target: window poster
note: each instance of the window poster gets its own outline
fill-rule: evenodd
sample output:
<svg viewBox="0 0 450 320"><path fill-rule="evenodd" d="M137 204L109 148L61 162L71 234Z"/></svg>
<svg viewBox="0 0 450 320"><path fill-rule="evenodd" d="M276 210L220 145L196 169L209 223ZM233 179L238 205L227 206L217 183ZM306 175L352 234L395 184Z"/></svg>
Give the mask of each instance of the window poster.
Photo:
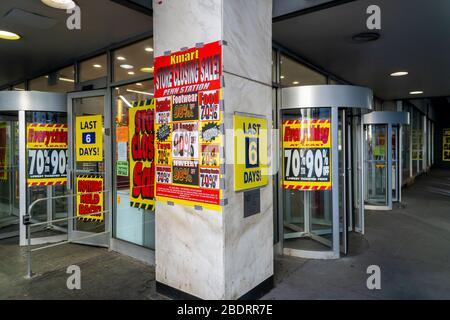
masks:
<svg viewBox="0 0 450 320"><path fill-rule="evenodd" d="M214 42L168 55L157 57L154 64L155 72L154 82L155 90L155 106L156 196L158 200L203 207L220 211L221 197L220 181L221 177L222 122L221 105L222 48L220 42Z"/></svg>
<svg viewBox="0 0 450 320"><path fill-rule="evenodd" d="M447 129L443 129L443 157L443 161L450 161L450 128L445 128Z"/></svg>
<svg viewBox="0 0 450 320"><path fill-rule="evenodd" d="M129 145L130 173L130 205L137 208L150 210L154 210L155 200L155 164L154 166L155 150L154 142L155 140L155 123L154 100L148 100L133 104L133 108L129 108ZM117 168L119 169L122 161L118 161ZM125 171L125 164L121 170Z"/></svg>
<svg viewBox="0 0 450 320"><path fill-rule="evenodd" d="M332 163L331 152L331 121L327 119L320 120L316 119L310 120L285 120L283 123L283 188L288 189L317 190L331 190L332 185L331 174Z"/></svg>
<svg viewBox="0 0 450 320"><path fill-rule="evenodd" d="M1 124L0 122L0 181L7 181L8 177L8 150L10 147L7 142L8 132L7 132L9 127L7 123L6 122L2 122Z"/></svg>
<svg viewBox="0 0 450 320"><path fill-rule="evenodd" d="M102 115L91 115L89 116L76 116L76 161L83 162L103 162L103 130Z"/></svg>
<svg viewBox="0 0 450 320"><path fill-rule="evenodd" d="M104 184L103 177L92 175L86 175L84 176L77 176L76 181L76 195L77 193L76 213L77 219L81 220L92 221L97 221L101 222L104 221L104 197L103 192Z"/></svg>
<svg viewBox="0 0 450 320"><path fill-rule="evenodd" d="M67 180L68 140L68 131L67 124L49 124L31 123L27 125L27 135L26 139L27 147L27 182L29 186L41 186L65 184Z"/></svg>

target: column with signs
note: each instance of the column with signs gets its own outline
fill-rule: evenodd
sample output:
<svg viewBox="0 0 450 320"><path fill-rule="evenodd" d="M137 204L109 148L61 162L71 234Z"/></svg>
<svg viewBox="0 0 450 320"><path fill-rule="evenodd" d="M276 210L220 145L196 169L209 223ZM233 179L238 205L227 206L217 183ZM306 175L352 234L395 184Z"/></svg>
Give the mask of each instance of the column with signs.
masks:
<svg viewBox="0 0 450 320"><path fill-rule="evenodd" d="M332 183L331 178L331 123L329 119L308 119L306 120L287 120L283 121L283 188L288 189L317 190L331 190Z"/></svg>
<svg viewBox="0 0 450 320"><path fill-rule="evenodd" d="M103 163L103 132L102 115L90 115L88 116L77 116L75 121L76 151L76 162L84 162ZM104 187L104 177L97 172L89 175L78 175L76 178L77 207L76 212L77 218L92 221L104 221L104 197L103 193Z"/></svg>
<svg viewBox="0 0 450 320"><path fill-rule="evenodd" d="M221 45L218 41L198 47L155 58L155 93L156 105L155 109L156 153L156 197L162 201L170 201L182 204L201 206L220 211L221 192L220 187L221 170L220 165L220 152L222 145L222 119L220 106L221 96L221 86L220 79L222 72Z"/></svg>

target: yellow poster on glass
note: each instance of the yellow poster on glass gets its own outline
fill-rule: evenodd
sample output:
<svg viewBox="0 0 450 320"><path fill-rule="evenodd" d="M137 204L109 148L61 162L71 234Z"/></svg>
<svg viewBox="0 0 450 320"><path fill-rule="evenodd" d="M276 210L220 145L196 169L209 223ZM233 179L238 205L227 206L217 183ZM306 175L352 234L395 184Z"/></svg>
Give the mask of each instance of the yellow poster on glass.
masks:
<svg viewBox="0 0 450 320"><path fill-rule="evenodd" d="M234 159L235 182L234 187L236 191L246 190L261 187L266 185L268 181L267 175L268 155L268 143L267 120L263 117L234 114L234 142L235 146L234 151L235 154Z"/></svg>
<svg viewBox="0 0 450 320"><path fill-rule="evenodd" d="M103 161L103 144L102 115L94 115L90 116L76 116L76 125L75 129L76 133L76 161L85 162L99 162Z"/></svg>

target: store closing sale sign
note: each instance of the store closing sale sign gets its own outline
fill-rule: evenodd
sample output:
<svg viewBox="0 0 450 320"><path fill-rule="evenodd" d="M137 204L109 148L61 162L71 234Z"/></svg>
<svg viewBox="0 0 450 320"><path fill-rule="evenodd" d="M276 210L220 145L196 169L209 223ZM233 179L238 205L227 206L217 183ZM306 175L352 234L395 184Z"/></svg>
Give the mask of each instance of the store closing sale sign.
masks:
<svg viewBox="0 0 450 320"><path fill-rule="evenodd" d="M131 177L130 180L130 206L143 209L153 210L155 202L154 186L155 178L155 171L154 160L155 152L154 141L155 137L154 124L155 113L154 112L154 100L140 102L138 105L129 110L129 124L130 166Z"/></svg>
<svg viewBox="0 0 450 320"><path fill-rule="evenodd" d="M318 190L331 190L332 185L331 176L331 123L328 118L323 120L284 120L283 125L283 173L284 177L283 182L283 187L287 189Z"/></svg>
<svg viewBox="0 0 450 320"><path fill-rule="evenodd" d="M29 186L40 186L65 184L67 180L67 173L68 129L66 124L27 124L27 182Z"/></svg>
<svg viewBox="0 0 450 320"><path fill-rule="evenodd" d="M221 191L220 186L221 172L220 165L222 142L221 86L222 66L222 48L219 42L209 44L164 56L155 58L155 96L156 104L155 108L156 162L156 195L158 200L175 202L180 204L200 206L215 210L220 210Z"/></svg>
<svg viewBox="0 0 450 320"><path fill-rule="evenodd" d="M265 118L234 114L235 158L235 191L247 190L264 186L267 184L267 164L268 160L267 151L268 146L267 141L267 121Z"/></svg>
<svg viewBox="0 0 450 320"><path fill-rule="evenodd" d="M90 116L76 116L76 160L82 162L99 162L103 161L103 144L102 115L94 115Z"/></svg>

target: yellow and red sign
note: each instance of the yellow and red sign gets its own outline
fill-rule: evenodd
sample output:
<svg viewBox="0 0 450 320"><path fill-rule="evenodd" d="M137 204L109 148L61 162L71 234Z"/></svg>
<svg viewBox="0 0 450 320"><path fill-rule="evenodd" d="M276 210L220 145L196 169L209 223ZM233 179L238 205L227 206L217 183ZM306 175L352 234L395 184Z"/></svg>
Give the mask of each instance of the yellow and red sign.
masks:
<svg viewBox="0 0 450 320"><path fill-rule="evenodd" d="M443 140L443 149L442 160L445 161L450 161L450 128L445 128L447 129L443 129L443 136L442 134Z"/></svg>
<svg viewBox="0 0 450 320"><path fill-rule="evenodd" d="M66 124L37 124L33 123L27 125L27 177L27 182L29 186L40 186L66 184L67 179L67 171L68 129Z"/></svg>
<svg viewBox="0 0 450 320"><path fill-rule="evenodd" d="M148 100L139 103L129 110L129 148L130 170L131 174L130 183L130 206L144 209L153 210L155 202L155 164L154 166L155 150L154 142L155 136L155 131L154 120L155 116L154 107L154 100Z"/></svg>
<svg viewBox="0 0 450 320"><path fill-rule="evenodd" d="M306 120L284 120L283 125L283 187L287 189L318 190L331 190L332 183L331 176L331 170L332 166L331 159L331 123L329 119L310 119Z"/></svg>
<svg viewBox="0 0 450 320"><path fill-rule="evenodd" d="M77 218L90 221L104 221L104 194L103 196L104 181L103 177L95 176L77 176L76 181L76 191L77 195L76 210L76 214Z"/></svg>
<svg viewBox="0 0 450 320"><path fill-rule="evenodd" d="M234 114L234 116L235 158L234 171L235 191L247 190L264 186L267 184L268 144L267 120L265 118Z"/></svg>
<svg viewBox="0 0 450 320"><path fill-rule="evenodd" d="M8 178L8 156L8 151L10 147L7 142L7 132L9 127L7 123L6 122L2 122L1 124L0 122L0 181L6 181Z"/></svg>
<svg viewBox="0 0 450 320"><path fill-rule="evenodd" d="M76 161L83 162L103 162L103 132L102 115L92 115L90 116L76 116Z"/></svg>
<svg viewBox="0 0 450 320"><path fill-rule="evenodd" d="M222 94L221 87L222 65L222 47L219 41L164 56L157 57L154 64L155 72L154 83L156 104L155 108L156 186L156 196L158 200L175 202L186 205L201 206L215 210L221 210L221 197L220 180L222 176L220 167L222 143L222 113L221 108Z"/></svg>

